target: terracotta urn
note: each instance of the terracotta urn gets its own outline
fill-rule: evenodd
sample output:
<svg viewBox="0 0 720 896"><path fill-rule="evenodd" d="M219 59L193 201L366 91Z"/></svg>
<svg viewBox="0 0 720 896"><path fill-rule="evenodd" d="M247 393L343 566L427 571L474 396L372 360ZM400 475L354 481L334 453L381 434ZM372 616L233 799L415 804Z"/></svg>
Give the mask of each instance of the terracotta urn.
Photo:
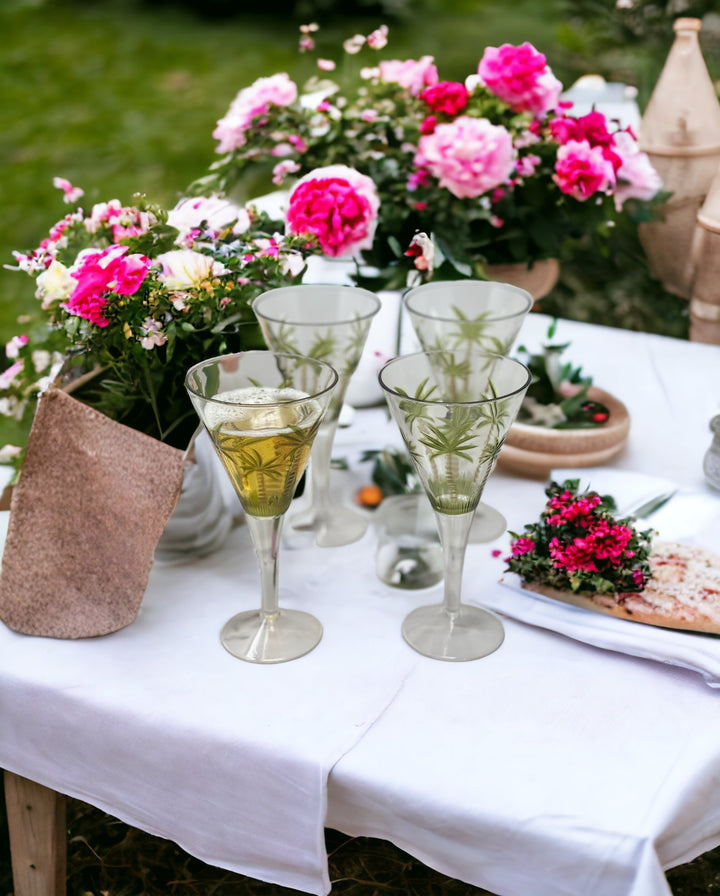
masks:
<svg viewBox="0 0 720 896"><path fill-rule="evenodd" d="M516 422L512 425L498 459L499 469L534 478L545 479L553 468L578 468L605 464L620 454L625 447L630 429L630 419L628 411L624 404L609 393L591 386L587 394L589 399L605 405L611 413L606 423L593 428L560 429Z"/></svg>
<svg viewBox="0 0 720 896"><path fill-rule="evenodd" d="M689 298L691 270L690 256L697 215L710 187L720 162L720 103L699 44L700 20L695 18L677 18L674 23L674 41L641 121L639 139L641 149L647 153L663 182L663 189L672 194L662 208L663 220L641 224L639 233L653 276L660 280L666 290L683 298Z"/></svg>

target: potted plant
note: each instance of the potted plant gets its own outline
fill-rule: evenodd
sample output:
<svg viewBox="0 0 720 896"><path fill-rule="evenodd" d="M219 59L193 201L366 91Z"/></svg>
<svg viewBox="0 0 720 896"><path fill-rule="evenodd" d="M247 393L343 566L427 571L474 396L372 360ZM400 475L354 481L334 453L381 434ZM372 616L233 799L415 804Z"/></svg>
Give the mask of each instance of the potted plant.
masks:
<svg viewBox="0 0 720 896"><path fill-rule="evenodd" d="M652 198L660 188L660 180L629 129L616 128L598 111L574 118L544 55L528 43L485 48L477 68L463 82L443 81L430 55L416 60L379 59L377 55L387 45L388 30L384 25L368 35L356 35L345 42L343 64L318 57L319 72L301 90L285 72L263 77L239 92L214 131L219 157L193 189L231 192L250 178L285 190L285 231L312 237L327 257L352 256L361 264L355 275L367 285L388 289L406 286L409 272L420 278L492 277L493 265L520 265L523 270L562 257L573 238L603 234L632 205ZM301 27L300 50L315 52L315 24Z"/></svg>
<svg viewBox="0 0 720 896"><path fill-rule="evenodd" d="M582 368L561 358L571 344L553 342L558 322L552 321L547 333L548 341L537 354L522 346L517 349L518 358L525 363L533 377L516 420L509 432L499 458L501 467L524 474L544 478L554 468L594 466L609 461L623 450L630 429L630 417L624 404L611 394L593 385L593 377L583 373Z"/></svg>

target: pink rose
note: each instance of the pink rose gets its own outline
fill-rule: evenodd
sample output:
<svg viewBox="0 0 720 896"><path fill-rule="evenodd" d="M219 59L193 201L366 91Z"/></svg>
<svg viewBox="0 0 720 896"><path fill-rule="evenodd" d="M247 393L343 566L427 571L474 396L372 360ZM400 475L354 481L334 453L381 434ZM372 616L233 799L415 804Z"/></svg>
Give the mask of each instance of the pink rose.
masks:
<svg viewBox="0 0 720 896"><path fill-rule="evenodd" d="M469 95L468 91L464 84L457 82L441 82L436 85L425 89L420 93L420 98L425 101L432 111L442 113L452 117L456 115L467 106Z"/></svg>
<svg viewBox="0 0 720 896"><path fill-rule="evenodd" d="M222 153L230 152L243 146L246 142L246 133L252 125L254 119L268 112L271 106L286 106L292 104L297 99L297 87L287 74L281 73L272 76L258 79L250 86L240 91L232 102L225 117L218 121L212 136L220 142L215 151Z"/></svg>
<svg viewBox="0 0 720 896"><path fill-rule="evenodd" d="M622 163L616 173L617 183L614 199L616 209L620 211L624 202L628 199L633 198L644 200L649 200L662 188L662 181L658 173L651 163L646 153L641 152L637 143L630 133L623 131L615 135L615 151Z"/></svg>
<svg viewBox="0 0 720 896"><path fill-rule="evenodd" d="M296 234L308 234L317 238L323 253L333 257L352 254L372 246L380 203L374 183L370 178L344 165L334 165L316 169L298 181L289 196L286 220L289 232Z"/></svg>
<svg viewBox="0 0 720 896"><path fill-rule="evenodd" d="M478 67L478 74L487 87L515 111L522 112L527 111L538 117L557 107L562 90L562 84L552 73L546 62L545 56L534 48L528 41L516 47L510 44L504 44L498 48L487 46Z"/></svg>
<svg viewBox="0 0 720 896"><path fill-rule="evenodd" d="M561 191L582 202L599 192L606 192L615 186L615 172L612 162L606 158L602 146L591 147L587 141L569 141L558 149L557 157L553 179Z"/></svg>
<svg viewBox="0 0 720 896"><path fill-rule="evenodd" d="M479 119L461 115L452 122L438 125L433 133L421 136L414 160L414 166L428 171L457 198L475 198L495 188L507 180L514 166L512 139L505 127L492 125L487 119Z"/></svg>
<svg viewBox="0 0 720 896"><path fill-rule="evenodd" d="M104 316L103 311L107 303L107 293L111 291L121 295L131 295L135 293L144 280L151 265L151 259L139 254L127 255L127 247L114 245L104 250L87 250L78 256L78 263L70 273L73 278L78 281L65 306L69 312L90 321L100 327L108 326L109 320Z"/></svg>
<svg viewBox="0 0 720 896"><path fill-rule="evenodd" d="M380 80L386 82L397 83L416 97L424 88L436 85L440 79L432 56L424 56L419 60L385 60L380 62L378 67Z"/></svg>

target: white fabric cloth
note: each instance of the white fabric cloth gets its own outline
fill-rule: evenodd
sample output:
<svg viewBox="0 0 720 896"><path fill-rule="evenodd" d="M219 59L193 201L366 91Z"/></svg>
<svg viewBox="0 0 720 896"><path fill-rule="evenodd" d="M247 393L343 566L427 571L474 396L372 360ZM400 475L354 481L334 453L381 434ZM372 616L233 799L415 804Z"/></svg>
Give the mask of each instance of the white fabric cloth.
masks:
<svg viewBox="0 0 720 896"><path fill-rule="evenodd" d="M403 616L420 603L440 602L442 589L404 593L380 584L373 571L374 530L354 545L332 549L284 547L280 558L280 605L310 610L324 623L324 638L312 654L291 663L260 668L232 658L219 644L218 631L231 614L258 605L258 577L246 527L234 529L220 553L183 565L154 567L138 621L102 639L74 642L27 638L0 626L0 766L83 799L143 829L169 838L208 862L312 893L329 889L323 842L323 823L353 834L385 837L442 871L505 896L669 896L662 870L720 844L720 726L720 693L691 671L603 650L506 618L506 641L496 653L478 662L445 664L414 654L399 633ZM628 449L613 467L663 476L685 488L704 489L701 465L718 399L705 385L720 382L720 352L717 348L562 322L557 339L572 341L585 369L628 404L633 420ZM356 463L363 449L400 443L397 431L382 408L357 413L350 427L338 431L336 452L356 467L351 474L333 471L333 496L347 501L371 470ZM544 504L543 483L497 472L487 484L483 500L503 511L514 530L535 517ZM464 598L481 604L501 591L502 558L491 556L500 543L471 545L466 558ZM528 345L544 336L548 320L531 316L520 338Z"/></svg>

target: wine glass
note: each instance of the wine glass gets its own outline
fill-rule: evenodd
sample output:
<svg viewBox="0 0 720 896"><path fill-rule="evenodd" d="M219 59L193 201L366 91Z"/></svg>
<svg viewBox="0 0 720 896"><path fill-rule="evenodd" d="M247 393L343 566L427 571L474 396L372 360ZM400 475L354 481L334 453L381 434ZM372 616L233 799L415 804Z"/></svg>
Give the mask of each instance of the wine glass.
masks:
<svg viewBox="0 0 720 896"><path fill-rule="evenodd" d="M531 295L521 288L502 282L466 279L454 281L432 281L409 290L403 297L404 306L409 316L421 347L427 352L449 348L458 351L480 349L502 355L508 354L524 320L533 303ZM491 541L503 534L507 527L506 519L500 512L480 501L468 540L475 543Z"/></svg>
<svg viewBox="0 0 720 896"><path fill-rule="evenodd" d="M322 637L322 625L312 614L278 607L278 551L283 521L337 383L337 374L331 366L314 359L260 350L220 356L199 363L188 370L185 383L189 396L237 493L244 510L259 564L261 585L261 608L234 615L221 630L221 643L234 656L255 663L279 663L302 656L314 648Z"/></svg>
<svg viewBox="0 0 720 896"><path fill-rule="evenodd" d="M253 303L253 309L261 325L267 344L274 350L309 356L330 363L338 372L338 383L312 449L310 467L311 507L291 516L288 523L293 530L314 532L316 544L324 547L341 546L357 541L366 533L368 518L353 508L332 501L330 494L330 469L332 448L344 397L351 377L359 362L373 317L380 308L380 300L371 292L351 286L303 284L270 290L258 296Z"/></svg>
<svg viewBox="0 0 720 896"><path fill-rule="evenodd" d="M531 379L526 367L514 359L473 349L468 353L465 348L459 351L421 352L399 357L386 363L378 377L389 407L435 513L444 555L444 603L415 609L404 619L402 630L405 640L419 653L437 659L461 661L480 658L496 650L505 638L501 621L489 611L461 603L462 572L468 536L486 480L493 469L504 439L517 413Z"/></svg>

